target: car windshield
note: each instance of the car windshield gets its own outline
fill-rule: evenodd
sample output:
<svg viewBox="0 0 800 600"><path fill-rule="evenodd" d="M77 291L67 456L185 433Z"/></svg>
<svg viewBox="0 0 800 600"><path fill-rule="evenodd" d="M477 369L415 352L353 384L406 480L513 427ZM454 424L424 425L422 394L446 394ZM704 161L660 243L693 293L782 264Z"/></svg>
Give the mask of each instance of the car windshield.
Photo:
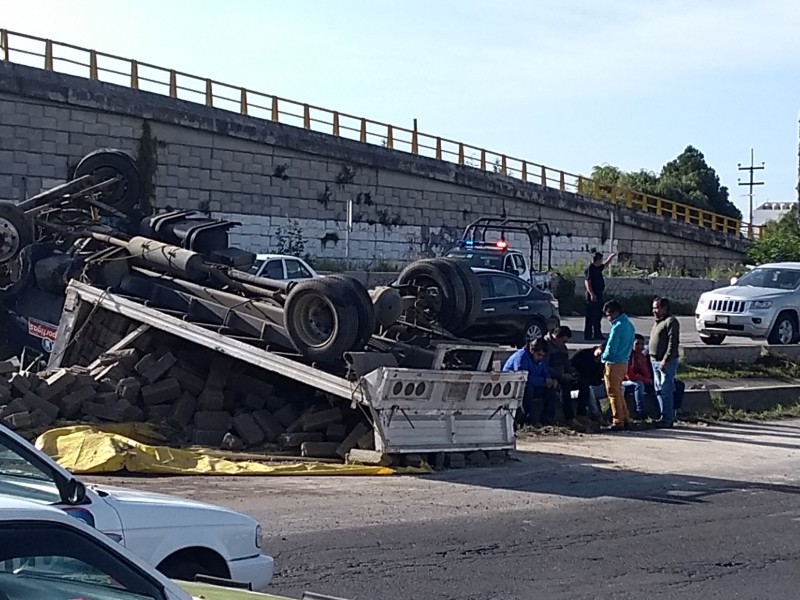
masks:
<svg viewBox="0 0 800 600"><path fill-rule="evenodd" d="M735 286L746 286L785 290L793 290L797 288L800 283L800 270L790 269L768 268L756 268L743 276L736 282Z"/></svg>
<svg viewBox="0 0 800 600"><path fill-rule="evenodd" d="M484 252L462 251L450 251L446 256L450 258L456 258L464 260L468 262L470 266L486 268L497 270L503 270L503 262L504 254L497 252Z"/></svg>
<svg viewBox="0 0 800 600"><path fill-rule="evenodd" d="M9 495L47 503L59 503L61 499L58 489L51 474L43 471L15 450L13 442L4 436L0 434L0 494Z"/></svg>
<svg viewBox="0 0 800 600"><path fill-rule="evenodd" d="M10 598L91 598L112 600L157 599L165 597L160 589L129 564L111 552L99 542L74 529L55 523L27 521L0 525L0 590Z"/></svg>

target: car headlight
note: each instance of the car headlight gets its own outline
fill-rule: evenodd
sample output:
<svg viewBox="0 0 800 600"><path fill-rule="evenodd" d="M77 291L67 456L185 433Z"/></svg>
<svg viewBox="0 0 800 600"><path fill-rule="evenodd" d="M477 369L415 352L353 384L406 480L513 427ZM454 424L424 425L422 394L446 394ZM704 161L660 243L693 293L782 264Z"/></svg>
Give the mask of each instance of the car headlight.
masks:
<svg viewBox="0 0 800 600"><path fill-rule="evenodd" d="M705 298L702 296L701 296L698 301L698 307L704 307L707 303L707 298Z"/></svg>
<svg viewBox="0 0 800 600"><path fill-rule="evenodd" d="M751 304L751 308L757 310L769 309L773 305L772 301L764 300L760 301L753 301Z"/></svg>
<svg viewBox="0 0 800 600"><path fill-rule="evenodd" d="M260 549L261 548L262 540L262 528L260 524L259 523L256 527L255 534L255 546Z"/></svg>

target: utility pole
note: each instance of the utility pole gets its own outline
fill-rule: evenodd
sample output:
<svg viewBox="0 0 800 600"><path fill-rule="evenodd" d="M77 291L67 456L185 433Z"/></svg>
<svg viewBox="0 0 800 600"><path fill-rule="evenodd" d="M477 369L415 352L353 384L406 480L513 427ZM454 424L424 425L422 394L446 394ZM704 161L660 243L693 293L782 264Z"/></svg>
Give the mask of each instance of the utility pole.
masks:
<svg viewBox="0 0 800 600"><path fill-rule="evenodd" d="M797 193L797 199L798 205L796 211L796 217L799 227L800 225L800 117L798 120L798 177L798 181L796 189Z"/></svg>
<svg viewBox="0 0 800 600"><path fill-rule="evenodd" d="M749 200L748 238L752 239L753 235L752 227L753 219L753 200L754 196L753 191L754 186L759 185L763 185L764 181L754 181L754 172L758 170L764 170L765 168L763 160L760 166L755 166L754 161L754 151L751 147L751 157L750 166L742 166L740 162L737 165L739 171L749 171L749 180L744 182L739 178L737 180L739 186L748 186L749 190L748 194Z"/></svg>

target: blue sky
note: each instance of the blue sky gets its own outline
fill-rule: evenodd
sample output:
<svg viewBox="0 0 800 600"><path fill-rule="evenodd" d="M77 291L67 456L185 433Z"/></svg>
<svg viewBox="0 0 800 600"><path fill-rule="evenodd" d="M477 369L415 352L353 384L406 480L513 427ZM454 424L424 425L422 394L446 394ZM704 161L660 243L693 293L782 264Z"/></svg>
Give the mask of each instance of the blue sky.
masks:
<svg viewBox="0 0 800 600"><path fill-rule="evenodd" d="M593 165L607 163L629 170L644 168L656 171L690 144L700 149L731 191L731 199L746 212L745 188L737 187L737 163L746 163L754 146L757 163L767 162L755 200L796 200L800 98L800 2L789 0L663 0L659 2L568 0L404 0L314 0L98 1L29 0L25 3L7 3L0 15L0 27L80 45L380 121L407 126L417 117L420 130L576 173L589 174Z"/></svg>

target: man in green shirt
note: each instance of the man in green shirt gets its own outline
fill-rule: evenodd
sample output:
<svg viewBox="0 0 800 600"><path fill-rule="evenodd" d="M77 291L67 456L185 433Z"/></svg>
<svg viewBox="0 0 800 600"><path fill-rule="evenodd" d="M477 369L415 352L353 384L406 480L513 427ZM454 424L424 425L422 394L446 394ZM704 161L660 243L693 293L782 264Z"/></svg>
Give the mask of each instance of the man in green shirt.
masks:
<svg viewBox="0 0 800 600"><path fill-rule="evenodd" d="M654 375L654 385L661 411L660 420L656 422L656 427L672 428L674 421L674 406L673 401L675 386L675 379L678 366L678 354L680 331L680 327L678 319L670 313L670 301L666 298L654 298L652 305L652 310L655 320L649 339L649 353L651 358Z"/></svg>

